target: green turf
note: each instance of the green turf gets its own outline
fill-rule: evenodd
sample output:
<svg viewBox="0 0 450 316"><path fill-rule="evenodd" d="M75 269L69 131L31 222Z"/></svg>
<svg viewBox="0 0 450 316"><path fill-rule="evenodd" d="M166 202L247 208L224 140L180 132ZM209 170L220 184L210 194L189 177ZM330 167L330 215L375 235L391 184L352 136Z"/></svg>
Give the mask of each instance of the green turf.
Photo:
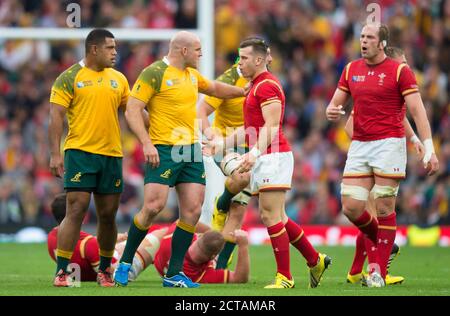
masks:
<svg viewBox="0 0 450 316"><path fill-rule="evenodd" d="M291 254L292 264L292 272L296 282L296 288L289 290L264 290L264 286L273 280L275 266L272 251L269 246L256 246L251 248L251 272L250 283L243 285L203 285L198 289L168 289L162 287L161 281L153 266L149 267L140 277L138 281L131 283L127 288L116 288L104 289L100 288L94 283L82 283L81 288L53 288L52 282L55 265L50 259L44 244L0 244L0 295L109 295L149 295L176 296L180 295L221 296L298 295L444 295L450 295L450 250L446 248L418 248L402 247L401 254L394 262L391 270L393 274L402 274L406 279L405 284L378 289L369 289L354 285L346 284L345 279L353 254L353 247L320 247L319 250L326 253L333 258L333 263L329 271L327 271L320 287L315 289L307 289L308 273L302 257L292 248Z"/></svg>

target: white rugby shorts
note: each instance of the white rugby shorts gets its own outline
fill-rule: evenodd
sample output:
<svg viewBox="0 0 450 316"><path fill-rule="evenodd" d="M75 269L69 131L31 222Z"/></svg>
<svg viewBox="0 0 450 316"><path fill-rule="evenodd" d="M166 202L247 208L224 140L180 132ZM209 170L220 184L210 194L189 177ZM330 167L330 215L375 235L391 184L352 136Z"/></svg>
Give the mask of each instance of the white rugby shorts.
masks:
<svg viewBox="0 0 450 316"><path fill-rule="evenodd" d="M250 188L253 195L257 195L262 191L276 191L289 190L291 187L294 165L294 160L292 152L277 152L260 156L257 160L251 172Z"/></svg>
<svg viewBox="0 0 450 316"><path fill-rule="evenodd" d="M385 178L402 179L406 177L406 163L407 159L406 142L406 138L388 138L384 139L371 141L361 141L353 140L350 146L344 171L343 178L355 178L377 176Z"/></svg>

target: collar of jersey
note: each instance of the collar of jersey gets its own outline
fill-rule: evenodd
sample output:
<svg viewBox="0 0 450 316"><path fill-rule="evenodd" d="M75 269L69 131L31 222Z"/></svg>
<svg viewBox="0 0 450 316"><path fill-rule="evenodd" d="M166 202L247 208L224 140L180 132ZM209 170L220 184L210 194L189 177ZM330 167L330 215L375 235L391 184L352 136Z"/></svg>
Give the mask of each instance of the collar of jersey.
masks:
<svg viewBox="0 0 450 316"><path fill-rule="evenodd" d="M164 56L163 58L163 62L168 65L170 66L170 63L167 57L168 56Z"/></svg>
<svg viewBox="0 0 450 316"><path fill-rule="evenodd" d="M236 70L240 77L244 77L242 75L242 73L240 69L238 65L236 68Z"/></svg>

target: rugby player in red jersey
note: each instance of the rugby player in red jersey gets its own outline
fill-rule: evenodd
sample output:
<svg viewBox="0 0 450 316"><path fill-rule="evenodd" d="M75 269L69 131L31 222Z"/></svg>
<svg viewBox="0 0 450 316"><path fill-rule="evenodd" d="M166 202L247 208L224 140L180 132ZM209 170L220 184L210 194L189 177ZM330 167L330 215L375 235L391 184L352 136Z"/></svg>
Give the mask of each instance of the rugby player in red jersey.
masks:
<svg viewBox="0 0 450 316"><path fill-rule="evenodd" d="M245 283L248 281L250 268L249 264L248 241L248 233L242 230L235 230L231 235L235 240L238 247L238 253L235 271L224 269L216 269L216 261L215 259L222 249L225 243L225 239L220 232L209 230L202 234L195 235L191 245L189 248L183 263L183 272L196 283ZM171 255L171 248L172 236L176 226L176 221L169 229L165 236L162 238L160 247L155 256L154 263L156 269L161 276L165 276Z"/></svg>
<svg viewBox="0 0 450 316"><path fill-rule="evenodd" d="M99 245L96 237L85 232L81 231L75 248L69 263L76 263L80 268L80 281L98 281L97 276L100 260L99 249ZM161 239L165 234L168 228L164 228L154 231L148 234L139 247L134 259L129 275L130 280L134 280L148 265L152 263L156 252L159 248ZM60 224L64 218L66 213L66 194L64 193L55 197L51 207L52 213L56 221ZM47 243L48 252L52 260L56 261L57 237L59 225L49 232ZM127 238L127 234L118 234L111 267L113 272L118 259L121 255ZM69 287L74 284L70 281Z"/></svg>
<svg viewBox="0 0 450 316"><path fill-rule="evenodd" d="M405 177L406 159L406 143L403 122L405 113L404 108L405 103L413 118L425 148L423 163L429 175L434 174L439 168L439 163L434 152L431 130L413 72L406 64L400 63L386 56L385 51L389 35L388 27L381 24L367 24L362 30L360 38L362 58L349 63L344 69L333 97L326 111L327 118L332 121L336 121L344 114L343 107L352 96L354 104L354 131L344 171L341 189L343 212L366 236L366 246L369 263L369 276L366 283L370 287L385 287L386 267L395 237L396 227L395 201L400 181ZM376 220L366 209L366 203L371 189L374 194L377 216Z"/></svg>
<svg viewBox="0 0 450 316"><path fill-rule="evenodd" d="M245 39L241 44L239 52L240 58L239 65L242 75L250 81L251 88L244 102L244 126L236 130L234 134L229 136L223 141L209 144L216 152L231 147L241 143L244 137L250 151L241 157L241 161L238 170L242 173L251 171L250 187L253 195L259 195L259 207L262 221L266 227L271 240L277 266L277 271L274 283L264 287L270 289L294 288L294 282L290 269L290 258L289 247L290 243L300 251L305 258L310 269L310 279L309 286L313 288L318 286L324 272L331 262L331 258L316 251L305 236L303 230L285 214L285 199L286 191L290 190L294 164L291 148L282 132L282 126L285 104L285 96L279 80L267 70L268 46L263 39L255 38Z"/></svg>

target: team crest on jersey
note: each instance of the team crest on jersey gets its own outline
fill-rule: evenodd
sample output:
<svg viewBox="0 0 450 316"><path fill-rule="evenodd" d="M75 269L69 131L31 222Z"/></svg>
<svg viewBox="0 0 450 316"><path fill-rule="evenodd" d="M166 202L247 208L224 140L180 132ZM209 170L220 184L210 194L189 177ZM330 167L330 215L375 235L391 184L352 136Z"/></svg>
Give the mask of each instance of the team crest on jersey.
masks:
<svg viewBox="0 0 450 316"><path fill-rule="evenodd" d="M361 76L352 76L352 81L355 82L363 82L365 81L365 77L367 77L363 75Z"/></svg>
<svg viewBox="0 0 450 316"><path fill-rule="evenodd" d="M386 74L382 73L378 75L379 79L378 83L379 85L383 85L384 83L384 79L386 76Z"/></svg>
<svg viewBox="0 0 450 316"><path fill-rule="evenodd" d="M193 85L196 85L197 83L197 78L193 75L191 75L191 81Z"/></svg>
<svg viewBox="0 0 450 316"><path fill-rule="evenodd" d="M117 88L118 86L118 84L116 80L110 80L111 87L113 88Z"/></svg>

